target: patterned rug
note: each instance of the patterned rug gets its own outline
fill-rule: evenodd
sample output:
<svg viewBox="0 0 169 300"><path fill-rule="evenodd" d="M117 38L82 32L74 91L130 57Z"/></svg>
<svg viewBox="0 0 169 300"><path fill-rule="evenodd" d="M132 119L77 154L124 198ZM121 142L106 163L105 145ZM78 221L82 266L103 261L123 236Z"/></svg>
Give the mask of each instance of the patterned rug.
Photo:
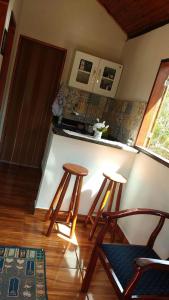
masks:
<svg viewBox="0 0 169 300"><path fill-rule="evenodd" d="M4 300L8 299L25 300L29 299L34 300L47 300L46 278L45 271L45 253L43 249L26 248L14 247L6 247L0 246L0 299Z"/></svg>

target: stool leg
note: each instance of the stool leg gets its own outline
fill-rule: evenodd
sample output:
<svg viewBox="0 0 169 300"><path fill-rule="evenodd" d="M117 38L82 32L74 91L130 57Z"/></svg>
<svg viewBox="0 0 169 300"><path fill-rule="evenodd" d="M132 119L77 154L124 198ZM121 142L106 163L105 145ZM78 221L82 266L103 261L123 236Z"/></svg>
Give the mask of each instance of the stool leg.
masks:
<svg viewBox="0 0 169 300"><path fill-rule="evenodd" d="M91 231L89 235L89 240L92 240L94 234L98 224L99 219L102 213L107 202L110 195L113 183L114 182L110 181L104 197L98 210L94 224L93 223Z"/></svg>
<svg viewBox="0 0 169 300"><path fill-rule="evenodd" d="M70 221L71 215L72 215L75 203L76 196L78 187L78 183L79 179L77 176L76 179L74 186L72 195L69 207L68 215L66 221L66 223L69 223Z"/></svg>
<svg viewBox="0 0 169 300"><path fill-rule="evenodd" d="M72 238L74 234L76 225L78 212L80 200L81 189L82 187L83 178L82 176L78 176L78 179L77 177L75 185L77 185L77 192L76 196L74 209L73 216L72 225L70 234L70 238Z"/></svg>
<svg viewBox="0 0 169 300"><path fill-rule="evenodd" d="M59 185L54 197L49 209L46 215L45 220L48 221L50 219L51 215L53 212L53 208L59 197L64 185L68 175L68 172L64 172L64 174Z"/></svg>
<svg viewBox="0 0 169 300"><path fill-rule="evenodd" d="M119 211L120 207L120 203L122 191L123 184L121 183L120 183L117 197L115 209L115 212Z"/></svg>
<svg viewBox="0 0 169 300"><path fill-rule="evenodd" d="M121 183L120 182L117 196L115 208L115 212L118 212L120 207L120 203L122 191L123 184ZM117 225L117 221L116 219L113 223L113 229L112 227L113 231L111 232L112 240L113 242L115 238L115 236Z"/></svg>
<svg viewBox="0 0 169 300"><path fill-rule="evenodd" d="M89 220L93 213L99 200L104 189L107 182L107 178L106 177L103 181L101 186L92 205L90 209L86 218L85 219L85 225L88 225L86 224L90 221Z"/></svg>
<svg viewBox="0 0 169 300"><path fill-rule="evenodd" d="M107 212L110 212L111 211L114 198L115 194L116 186L116 182L113 182L113 186L109 199L107 210Z"/></svg>
<svg viewBox="0 0 169 300"><path fill-rule="evenodd" d="M53 214L52 215L51 221L47 232L46 235L46 236L50 236L51 232L53 228L53 226L57 217L59 211L61 206L66 192L71 176L71 174L69 174L66 179L61 193L60 197L59 197L57 205Z"/></svg>

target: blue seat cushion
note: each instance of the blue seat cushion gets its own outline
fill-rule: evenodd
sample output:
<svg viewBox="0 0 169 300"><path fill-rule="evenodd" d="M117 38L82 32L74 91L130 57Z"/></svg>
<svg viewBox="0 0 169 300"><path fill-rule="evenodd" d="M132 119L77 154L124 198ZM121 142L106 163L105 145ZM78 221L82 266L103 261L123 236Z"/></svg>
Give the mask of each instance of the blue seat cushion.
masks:
<svg viewBox="0 0 169 300"><path fill-rule="evenodd" d="M146 246L129 245L107 244L102 244L101 247L111 266L124 290L127 285L129 281L133 276L135 271L135 267L134 260L139 257L148 258L160 259L158 255L154 251L154 250ZM137 284L135 289L133 295L154 295L169 296L169 271L153 270L152 269L145 272Z"/></svg>

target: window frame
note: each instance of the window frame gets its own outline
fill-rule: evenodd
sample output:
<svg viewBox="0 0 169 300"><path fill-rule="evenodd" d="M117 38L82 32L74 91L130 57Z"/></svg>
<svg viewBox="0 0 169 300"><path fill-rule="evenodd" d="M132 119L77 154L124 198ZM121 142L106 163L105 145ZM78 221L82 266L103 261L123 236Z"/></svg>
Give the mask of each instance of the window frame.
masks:
<svg viewBox="0 0 169 300"><path fill-rule="evenodd" d="M162 103L163 97L159 96L162 94L163 96L165 92L167 87L165 89L163 83L168 77L169 72L167 72L167 68L169 71L169 58L168 58L166 59L161 60L157 74L153 85L147 105L145 111L140 127L138 133L135 144L135 148L166 166L169 167L169 161L163 157L153 152L148 148L146 148L147 143L148 144L150 137L148 136L148 132L150 132L154 126L154 124L157 118L158 114L160 108ZM162 68L165 63L166 70Z"/></svg>

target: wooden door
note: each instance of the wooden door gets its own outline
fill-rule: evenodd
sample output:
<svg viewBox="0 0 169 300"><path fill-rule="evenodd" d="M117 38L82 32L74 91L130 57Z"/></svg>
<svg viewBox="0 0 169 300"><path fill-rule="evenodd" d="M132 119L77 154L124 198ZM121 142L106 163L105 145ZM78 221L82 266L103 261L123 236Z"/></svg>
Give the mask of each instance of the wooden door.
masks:
<svg viewBox="0 0 169 300"><path fill-rule="evenodd" d="M66 54L66 50L23 36L21 36L19 42L13 77L8 102L1 142L0 155L1 160L22 165L37 167L40 167L45 147L46 142L51 120L51 106L60 81Z"/></svg>
<svg viewBox="0 0 169 300"><path fill-rule="evenodd" d="M13 13L11 13L11 16L8 30L5 47L2 64L0 72L0 106L1 108L3 98L6 81L9 64L11 54L13 43L15 33L16 25Z"/></svg>

